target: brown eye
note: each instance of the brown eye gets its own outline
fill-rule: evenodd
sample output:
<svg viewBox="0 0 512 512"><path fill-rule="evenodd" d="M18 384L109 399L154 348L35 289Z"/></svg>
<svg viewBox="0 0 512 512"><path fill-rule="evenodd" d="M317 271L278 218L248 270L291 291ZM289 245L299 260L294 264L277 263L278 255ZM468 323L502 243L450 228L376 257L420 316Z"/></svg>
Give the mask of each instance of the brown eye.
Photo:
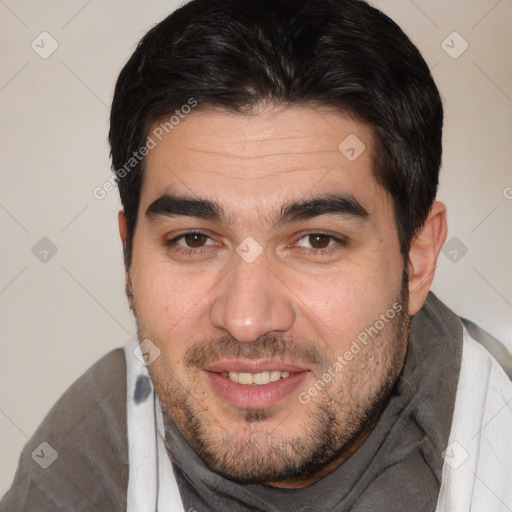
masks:
<svg viewBox="0 0 512 512"><path fill-rule="evenodd" d="M311 246L315 249L324 249L328 247L333 237L327 235L319 234L313 234L308 236L309 242Z"/></svg>
<svg viewBox="0 0 512 512"><path fill-rule="evenodd" d="M188 247L194 247L192 248L202 247L206 242L209 237L203 234L199 233L187 233L182 237Z"/></svg>
<svg viewBox="0 0 512 512"><path fill-rule="evenodd" d="M321 257L331 255L346 246L346 240L342 237L339 238L329 234L320 232L312 232L303 236L297 241L296 245L306 250L308 256L317 256Z"/></svg>
<svg viewBox="0 0 512 512"><path fill-rule="evenodd" d="M174 252L178 254L185 254L189 256L204 254L207 252L211 252L216 245L213 241L210 236L202 232L196 231L189 231L181 234L172 239L165 241L165 246L169 247Z"/></svg>

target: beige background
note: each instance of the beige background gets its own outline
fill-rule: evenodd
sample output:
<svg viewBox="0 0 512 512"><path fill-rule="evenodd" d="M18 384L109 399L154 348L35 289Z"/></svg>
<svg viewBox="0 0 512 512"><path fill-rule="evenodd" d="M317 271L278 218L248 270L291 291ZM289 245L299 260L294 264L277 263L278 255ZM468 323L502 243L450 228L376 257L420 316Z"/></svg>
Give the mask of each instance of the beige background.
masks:
<svg viewBox="0 0 512 512"><path fill-rule="evenodd" d="M116 218L119 202L116 189L100 202L91 193L110 177L107 139L109 107L117 74L144 33L177 6L175 1L79 0L0 0L0 41L2 61L0 72L1 151L0 226L0 341L0 496L11 484L20 450L61 393L98 358L125 341L135 328L124 297L122 260ZM387 12L409 35L423 53L440 88L446 106L445 150L439 197L449 209L449 240L455 237L440 258L433 291L455 311L474 320L512 349L512 176L510 158L512 127L512 46L509 33L512 16L512 2L505 0L376 0L372 3ZM42 54L58 43L58 49L44 60L31 48L31 43ZM46 236L57 249L55 256L39 241ZM57 43L40 33L46 30Z"/></svg>

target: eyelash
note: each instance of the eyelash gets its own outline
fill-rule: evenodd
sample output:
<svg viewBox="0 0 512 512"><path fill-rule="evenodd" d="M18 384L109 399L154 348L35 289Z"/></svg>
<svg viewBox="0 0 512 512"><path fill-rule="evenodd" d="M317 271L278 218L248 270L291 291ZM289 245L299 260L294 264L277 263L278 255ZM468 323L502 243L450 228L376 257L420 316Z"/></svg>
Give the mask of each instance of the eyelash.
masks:
<svg viewBox="0 0 512 512"><path fill-rule="evenodd" d="M330 255L337 250L347 245L346 239L337 238L327 233L319 232L311 232L301 236L297 241L310 236L318 235L327 237L336 242L336 244L324 249L306 249L308 256L319 257L325 257ZM177 242L188 235L197 235L204 236L211 240L211 238L204 232L192 230L194 231L185 232L170 240L165 240L165 245L175 251L183 255L194 255L201 254L211 251L207 248L199 248L195 249L191 248L185 248L174 245Z"/></svg>

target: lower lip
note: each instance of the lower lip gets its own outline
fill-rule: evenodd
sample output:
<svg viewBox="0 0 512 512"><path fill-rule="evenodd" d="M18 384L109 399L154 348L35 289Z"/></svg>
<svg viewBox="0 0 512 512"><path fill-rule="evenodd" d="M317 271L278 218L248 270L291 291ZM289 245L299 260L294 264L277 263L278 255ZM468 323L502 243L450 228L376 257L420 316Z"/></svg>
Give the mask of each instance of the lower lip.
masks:
<svg viewBox="0 0 512 512"><path fill-rule="evenodd" d="M213 389L229 403L235 407L246 408L263 408L273 406L296 390L307 377L308 371L305 371L293 374L286 378L281 378L280 380L263 385L247 385L236 383L218 373L205 371L206 375Z"/></svg>

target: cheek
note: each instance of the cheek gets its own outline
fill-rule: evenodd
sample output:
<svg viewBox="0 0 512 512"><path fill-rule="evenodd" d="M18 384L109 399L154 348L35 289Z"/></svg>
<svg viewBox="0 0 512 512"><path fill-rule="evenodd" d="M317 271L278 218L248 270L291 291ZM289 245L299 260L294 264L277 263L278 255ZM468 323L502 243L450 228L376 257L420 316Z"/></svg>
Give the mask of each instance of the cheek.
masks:
<svg viewBox="0 0 512 512"><path fill-rule="evenodd" d="M376 258L374 264L351 264L333 274L306 279L295 280L294 293L301 299L296 302L297 306L302 312L302 316L320 336L332 353L338 354L344 352L357 335L373 325L378 318L392 307L399 295L401 284L401 265L392 260L386 261Z"/></svg>
<svg viewBox="0 0 512 512"><path fill-rule="evenodd" d="M171 278L172 274L169 265L159 261L147 251L139 251L133 261L131 276L132 283L136 305L137 316L149 321L153 330L170 314L178 316L184 301L179 299L185 299L181 293L179 280Z"/></svg>
<svg viewBox="0 0 512 512"><path fill-rule="evenodd" d="M143 327L146 335L155 339L162 345L167 341L177 338L183 340L189 335L200 336L199 329L208 310L208 293L215 285L215 277L204 272L200 275L187 272L166 260L157 257L148 250L139 252L133 263L131 275L138 321ZM179 350L175 343L165 344Z"/></svg>

